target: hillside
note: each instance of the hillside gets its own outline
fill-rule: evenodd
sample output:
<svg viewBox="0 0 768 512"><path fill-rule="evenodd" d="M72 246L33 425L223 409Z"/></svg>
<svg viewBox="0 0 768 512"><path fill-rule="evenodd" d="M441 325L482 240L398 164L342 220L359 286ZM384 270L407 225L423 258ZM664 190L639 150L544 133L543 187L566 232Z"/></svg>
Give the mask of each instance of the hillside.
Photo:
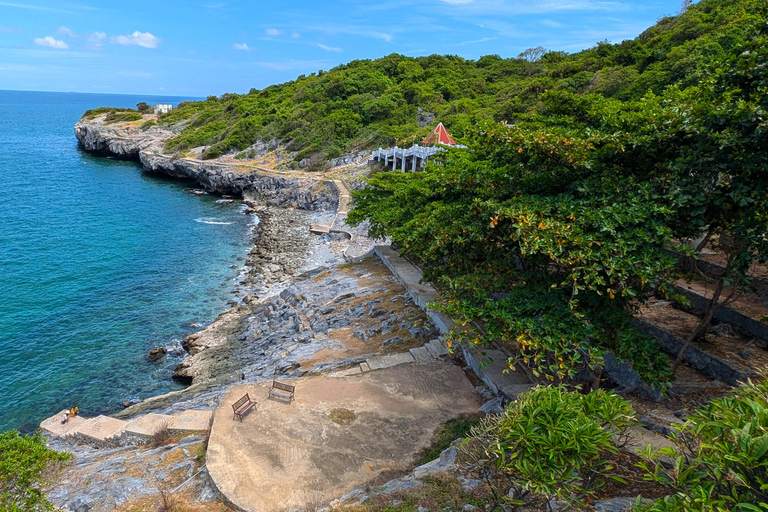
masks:
<svg viewBox="0 0 768 512"><path fill-rule="evenodd" d="M297 151L296 161L318 153L325 157L334 157L347 152L399 143L403 146L421 138L439 118L456 137L463 137L468 129L482 120L513 121L537 109L539 94L548 90L561 90L576 93L596 93L623 100L638 99L650 91L660 94L667 85L678 83L683 87L697 83L705 68L724 57L732 47L748 39L763 20L753 12L760 0L702 0L675 17L665 17L635 39L615 44L601 42L591 49L573 54L532 49L515 59L489 55L474 61L446 54L414 58L394 54L375 60L358 60L324 71L242 95L226 94L199 102L185 102L161 121L170 126L181 122L185 129L168 143L168 152L180 152L194 147L209 146L203 158L215 158L226 153L240 151L259 140L278 139L288 144L288 150Z"/></svg>

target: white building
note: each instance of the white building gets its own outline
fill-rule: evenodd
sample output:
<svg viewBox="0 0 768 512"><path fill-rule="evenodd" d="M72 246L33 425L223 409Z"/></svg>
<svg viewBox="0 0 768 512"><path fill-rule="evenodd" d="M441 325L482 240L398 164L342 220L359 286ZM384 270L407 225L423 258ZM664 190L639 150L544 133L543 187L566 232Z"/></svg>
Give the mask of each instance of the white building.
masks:
<svg viewBox="0 0 768 512"><path fill-rule="evenodd" d="M154 103L153 108L155 114L163 114L167 113L171 111L173 107L173 105L169 104L155 104Z"/></svg>

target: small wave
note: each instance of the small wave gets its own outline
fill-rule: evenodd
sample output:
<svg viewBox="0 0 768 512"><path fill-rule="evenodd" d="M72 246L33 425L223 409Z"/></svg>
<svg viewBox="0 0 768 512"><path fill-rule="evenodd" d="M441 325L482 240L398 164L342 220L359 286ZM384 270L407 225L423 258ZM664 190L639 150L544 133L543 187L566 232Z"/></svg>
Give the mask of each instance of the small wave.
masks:
<svg viewBox="0 0 768 512"><path fill-rule="evenodd" d="M234 223L232 222L227 222L223 221L213 218L198 218L194 220L199 223L207 224L212 225L230 225Z"/></svg>

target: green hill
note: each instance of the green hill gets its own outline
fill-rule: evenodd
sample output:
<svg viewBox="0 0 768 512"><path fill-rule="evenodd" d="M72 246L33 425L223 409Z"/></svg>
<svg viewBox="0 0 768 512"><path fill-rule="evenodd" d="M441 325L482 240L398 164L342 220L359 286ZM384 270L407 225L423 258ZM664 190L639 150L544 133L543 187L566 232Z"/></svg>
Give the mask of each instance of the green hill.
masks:
<svg viewBox="0 0 768 512"><path fill-rule="evenodd" d="M635 39L615 44L601 42L591 49L573 54L533 49L516 58L503 58L493 54L474 61L446 54L414 58L394 54L375 60L358 60L324 71L242 95L226 94L199 102L186 102L161 119L167 124L186 123L185 129L167 144L171 153L199 146L210 146L203 158L213 158L228 152L241 150L260 140L277 138L287 143L290 150L299 152L296 161L317 153L330 158L347 152L398 143L404 145L425 135L431 128L419 126L419 111L433 113L456 137L463 137L468 129L482 120L514 121L537 109L540 93L553 89L577 93L597 93L624 100L637 99L649 92L661 93L666 86L677 83L684 87L697 83L705 67L725 57L731 48L747 39L764 20L752 12L760 0L703 0L676 16L663 18Z"/></svg>

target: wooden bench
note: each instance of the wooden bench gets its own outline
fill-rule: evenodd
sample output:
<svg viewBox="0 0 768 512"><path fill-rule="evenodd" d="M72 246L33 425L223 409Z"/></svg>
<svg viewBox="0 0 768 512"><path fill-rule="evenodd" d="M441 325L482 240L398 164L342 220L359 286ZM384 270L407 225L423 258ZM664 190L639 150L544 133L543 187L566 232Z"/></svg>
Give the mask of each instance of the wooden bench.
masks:
<svg viewBox="0 0 768 512"><path fill-rule="evenodd" d="M268 393L268 398L274 397L279 399L288 400L289 405L294 398L295 386L294 386L279 382L273 379L272 385Z"/></svg>
<svg viewBox="0 0 768 512"><path fill-rule="evenodd" d="M232 405L234 413L233 420L238 417L242 423L242 418L249 410L255 406L257 402L251 400L247 392L244 396L239 399Z"/></svg>

